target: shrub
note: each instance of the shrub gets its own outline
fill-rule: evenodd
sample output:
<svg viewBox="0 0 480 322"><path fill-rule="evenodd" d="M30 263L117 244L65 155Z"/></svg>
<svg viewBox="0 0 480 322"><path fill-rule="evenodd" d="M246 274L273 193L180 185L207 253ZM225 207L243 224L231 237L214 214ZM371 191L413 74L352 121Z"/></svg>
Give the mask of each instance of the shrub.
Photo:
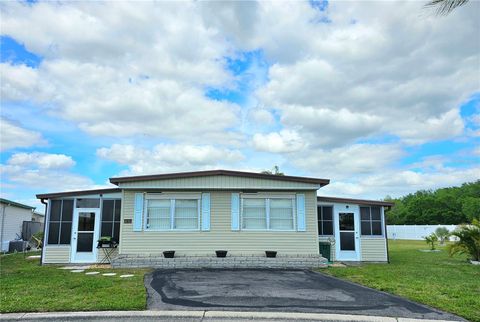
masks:
<svg viewBox="0 0 480 322"><path fill-rule="evenodd" d="M438 240L437 234L433 233L428 236L424 237L425 240L427 244L429 244L431 248L431 250L435 250L435 244Z"/></svg>
<svg viewBox="0 0 480 322"><path fill-rule="evenodd" d="M450 234L449 230L445 227L438 227L435 232L435 234L438 238L439 240L441 245L443 245L450 235Z"/></svg>
<svg viewBox="0 0 480 322"><path fill-rule="evenodd" d="M450 234L456 237L459 239L449 246L449 252L450 256L457 254L469 254L472 260L479 261L480 259L480 221L474 218L471 225L462 225Z"/></svg>

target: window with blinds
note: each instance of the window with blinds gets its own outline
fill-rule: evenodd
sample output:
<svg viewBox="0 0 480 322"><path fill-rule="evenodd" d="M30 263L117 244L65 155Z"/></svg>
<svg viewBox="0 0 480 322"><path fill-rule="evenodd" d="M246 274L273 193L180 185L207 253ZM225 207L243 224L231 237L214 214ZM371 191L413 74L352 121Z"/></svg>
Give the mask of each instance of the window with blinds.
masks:
<svg viewBox="0 0 480 322"><path fill-rule="evenodd" d="M295 230L294 202L295 204L294 198L252 198L244 197L242 200L241 218L243 230Z"/></svg>
<svg viewBox="0 0 480 322"><path fill-rule="evenodd" d="M199 199L150 199L146 201L146 230L199 230Z"/></svg>

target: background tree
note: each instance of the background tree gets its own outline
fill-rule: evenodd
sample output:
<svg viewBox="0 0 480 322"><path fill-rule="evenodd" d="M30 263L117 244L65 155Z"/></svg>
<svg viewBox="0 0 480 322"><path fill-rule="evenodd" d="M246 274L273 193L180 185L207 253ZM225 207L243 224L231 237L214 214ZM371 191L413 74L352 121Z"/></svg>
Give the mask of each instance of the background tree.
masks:
<svg viewBox="0 0 480 322"><path fill-rule="evenodd" d="M440 242L440 245L444 245L445 242L450 235L450 234L449 230L445 227L438 227L435 232L435 234L438 238Z"/></svg>
<svg viewBox="0 0 480 322"><path fill-rule="evenodd" d="M465 183L458 187L443 188L435 190L421 190L397 199L389 199L396 204L391 210L386 213L388 224L410 225L415 224L419 225L454 224L470 223L475 218L480 219L480 179L477 182Z"/></svg>
<svg viewBox="0 0 480 322"><path fill-rule="evenodd" d="M462 208L462 210L465 215L469 221L473 221L473 219L475 219L480 220L480 198L477 198L468 196L463 199Z"/></svg>
<svg viewBox="0 0 480 322"><path fill-rule="evenodd" d="M434 10L435 10L436 14L439 15L447 15L453 11L456 8L466 4L469 0L432 0L425 5L426 8L430 8Z"/></svg>
<svg viewBox="0 0 480 322"><path fill-rule="evenodd" d="M260 173L265 174L267 174L283 176L285 174L282 172L280 172L279 166L275 165L272 170L265 170Z"/></svg>

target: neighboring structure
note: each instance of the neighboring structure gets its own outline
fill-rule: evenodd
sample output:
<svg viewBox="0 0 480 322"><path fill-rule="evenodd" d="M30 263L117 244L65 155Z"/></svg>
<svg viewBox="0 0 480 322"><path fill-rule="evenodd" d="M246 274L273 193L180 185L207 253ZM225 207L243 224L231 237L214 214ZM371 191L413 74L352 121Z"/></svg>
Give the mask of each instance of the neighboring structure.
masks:
<svg viewBox="0 0 480 322"><path fill-rule="evenodd" d="M96 248L99 237L110 237L120 244L113 254L113 266L200 267L311 267L324 265L325 260L319 253L319 241L331 236L330 240L338 240L334 255L339 260L387 261L383 207L389 207L390 203L346 199L322 198L317 199L317 190L330 182L325 179L274 175L222 170L115 178L109 180L119 188L110 189L44 194L36 196L48 205L42 263L90 263L103 261L105 252ZM215 250L228 250L228 257L224 259L214 257ZM163 259L162 251L175 251L175 259ZM278 251L278 258L265 258L265 251ZM361 231L362 235L361 241L357 241Z"/></svg>
<svg viewBox="0 0 480 322"><path fill-rule="evenodd" d="M0 198L0 203L1 207L0 212L0 231L1 251L4 252L8 251L9 247L9 242L22 237L22 226L24 221L30 221L32 218L32 214L35 208L30 206L12 201L6 199Z"/></svg>
<svg viewBox="0 0 480 322"><path fill-rule="evenodd" d="M44 213L36 212L38 211L33 211L31 219L31 221L37 222L44 223L45 218L45 214Z"/></svg>

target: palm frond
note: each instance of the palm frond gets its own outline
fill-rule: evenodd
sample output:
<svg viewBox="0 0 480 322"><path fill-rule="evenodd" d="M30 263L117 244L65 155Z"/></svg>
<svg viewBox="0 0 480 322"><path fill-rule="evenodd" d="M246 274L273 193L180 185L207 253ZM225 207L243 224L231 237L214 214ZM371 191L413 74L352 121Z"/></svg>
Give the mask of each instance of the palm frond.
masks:
<svg viewBox="0 0 480 322"><path fill-rule="evenodd" d="M456 8L461 6L467 3L470 0L432 0L425 5L425 7L429 8L433 8L436 12L437 15L447 15L451 12Z"/></svg>

